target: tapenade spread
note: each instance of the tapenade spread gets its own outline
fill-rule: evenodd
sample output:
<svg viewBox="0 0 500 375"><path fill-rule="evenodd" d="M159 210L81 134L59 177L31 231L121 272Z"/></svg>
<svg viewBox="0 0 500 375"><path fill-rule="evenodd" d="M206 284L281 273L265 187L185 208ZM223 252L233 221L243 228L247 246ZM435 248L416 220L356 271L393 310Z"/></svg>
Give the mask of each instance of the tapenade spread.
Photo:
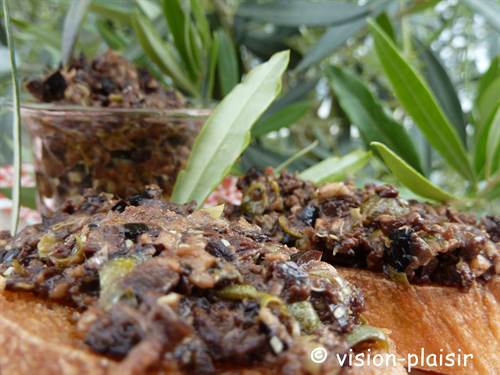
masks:
<svg viewBox="0 0 500 375"><path fill-rule="evenodd" d="M479 219L473 214L461 213L448 206L430 204L401 198L397 189L389 185L367 185L362 190L349 183L330 183L317 188L311 183L284 172L278 176L270 169L263 173L253 171L239 179L238 186L243 192L242 206L226 206L226 216L238 219L242 216L262 228L264 233L276 240L303 250L322 250L323 260L335 265L361 268L381 272L398 281L416 283L433 283L455 286L465 289L470 288L475 280L486 281L500 272L500 217L489 216Z"/></svg>
<svg viewBox="0 0 500 375"><path fill-rule="evenodd" d="M119 360L123 373L137 373L169 363L176 363L181 370L195 374L214 374L219 368L262 366L282 374L319 373L336 374L342 369L334 353L345 353L361 339L371 338L358 332L366 328L357 321L365 303L358 289L343 279L332 266L319 260L321 253L314 251L302 251L272 241L257 227L245 221L229 222L205 210L193 211L193 205L176 205L160 200L161 190L150 186L144 193L122 200L103 194L88 194L65 204L61 210L38 225L28 227L12 239L4 233L0 236L0 273L6 290L30 292L40 296L75 306L80 313L77 322L85 343L94 351ZM310 361L310 351L321 345L331 354L326 362L320 364Z"/></svg>

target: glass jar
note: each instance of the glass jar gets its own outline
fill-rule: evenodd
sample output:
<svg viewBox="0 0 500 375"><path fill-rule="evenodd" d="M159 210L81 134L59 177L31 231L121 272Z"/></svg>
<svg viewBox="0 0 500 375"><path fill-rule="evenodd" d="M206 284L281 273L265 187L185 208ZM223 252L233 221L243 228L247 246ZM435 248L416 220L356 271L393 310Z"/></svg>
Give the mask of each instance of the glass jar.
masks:
<svg viewBox="0 0 500 375"><path fill-rule="evenodd" d="M158 184L163 190L164 195L167 199L172 191L177 174L186 163L193 141L211 111L204 109L174 109L170 110L102 108L73 106L32 105L22 105L21 111L22 121L31 133L35 174L38 192L38 205L41 212L46 214L57 209L70 197L82 194L88 187L100 192L112 193L120 197L125 197L142 192L147 184Z"/></svg>

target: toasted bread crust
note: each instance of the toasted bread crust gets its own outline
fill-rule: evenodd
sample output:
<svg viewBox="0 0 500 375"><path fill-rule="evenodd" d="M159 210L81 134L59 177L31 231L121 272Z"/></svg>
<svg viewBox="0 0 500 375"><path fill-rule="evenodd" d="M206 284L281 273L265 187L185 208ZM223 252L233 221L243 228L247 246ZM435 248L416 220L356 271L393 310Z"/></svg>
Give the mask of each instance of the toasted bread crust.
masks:
<svg viewBox="0 0 500 375"><path fill-rule="evenodd" d="M339 268L339 272L348 280L355 284L364 292L367 308L363 314L371 325L382 327L391 331L390 336L396 345L396 349L404 358L410 353L420 355L422 347L426 354L457 353L459 349L474 356L468 367L441 367L418 366L421 368L449 374L495 374L500 373L500 311L498 304L500 297L500 281L498 277L483 285L477 283L467 292L462 292L455 288L436 286L403 286L386 279L381 275L367 271Z"/></svg>
<svg viewBox="0 0 500 375"><path fill-rule="evenodd" d="M6 292L0 292L0 374L5 375L72 375L89 374L96 375L116 373L119 369L118 363L109 359L90 352L79 338L72 320L72 315L76 313L72 308L36 298L29 294ZM401 375L407 373L402 366L378 368L372 366L360 367L345 371L345 375ZM273 374L270 370L262 368L243 369L233 370L221 370L220 374L260 375ZM173 375L181 375L180 371L169 369L167 373ZM165 373L161 371L156 373Z"/></svg>
<svg viewBox="0 0 500 375"><path fill-rule="evenodd" d="M48 303L34 299L31 295L16 293L2 292L0 296L0 374L29 374L36 373L41 375L58 374L105 374L107 369L112 367L113 363L105 358L101 358L86 350L76 336L75 328L71 322L72 309L53 303Z"/></svg>

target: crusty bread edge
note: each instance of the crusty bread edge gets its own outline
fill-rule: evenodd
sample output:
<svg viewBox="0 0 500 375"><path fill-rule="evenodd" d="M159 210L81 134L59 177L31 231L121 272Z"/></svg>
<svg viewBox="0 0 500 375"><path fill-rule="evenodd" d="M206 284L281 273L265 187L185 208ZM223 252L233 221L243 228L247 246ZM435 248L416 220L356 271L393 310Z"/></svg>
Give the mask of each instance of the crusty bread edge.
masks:
<svg viewBox="0 0 500 375"><path fill-rule="evenodd" d="M75 326L72 322L74 311L68 307L38 299L27 293L0 292L0 374L5 375L66 375L87 374L98 375L112 373L117 369L118 363L90 352L76 334ZM407 372L399 365L395 367L381 368L370 366L346 370L344 375L401 375ZM274 373L267 368L240 368L242 369L219 371L223 374L262 375ZM169 369L168 374L180 375L180 372Z"/></svg>
<svg viewBox="0 0 500 375"><path fill-rule="evenodd" d="M463 292L456 288L431 285L402 285L388 280L382 275L363 270L343 268L338 267L339 273L362 290L366 301L366 310L363 315L371 325L382 327L391 331L390 336L396 345L396 351L406 358L410 353L420 355L422 347L426 354L440 354L440 348L445 353L458 353L458 348L475 356L468 366L441 367L417 366L422 369L430 370L452 375L493 374L500 374L500 310L499 303L500 295L500 278L496 277L485 284L476 283L469 291Z"/></svg>

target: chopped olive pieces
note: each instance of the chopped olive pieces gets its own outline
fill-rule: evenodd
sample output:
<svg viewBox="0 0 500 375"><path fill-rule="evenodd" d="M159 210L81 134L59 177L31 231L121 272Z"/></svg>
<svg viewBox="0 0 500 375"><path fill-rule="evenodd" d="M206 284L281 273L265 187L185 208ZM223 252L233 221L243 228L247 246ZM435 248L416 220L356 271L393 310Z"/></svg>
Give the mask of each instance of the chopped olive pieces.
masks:
<svg viewBox="0 0 500 375"><path fill-rule="evenodd" d="M241 216L262 228L263 232L272 238L290 246L295 246L302 250L322 250L323 260L335 265L362 268L384 273L392 280L403 283L433 283L455 286L465 289L470 288L474 281L487 281L494 275L500 274L500 217L488 216L479 220L474 215L456 212L452 207L434 205L402 199L396 189L389 185L368 185L363 189L356 188L350 183L331 183L316 188L312 183L302 180L291 174L283 173L277 178L270 168L263 173L252 172L240 178L238 185L243 193L242 206L226 206L226 216L238 220ZM277 200L282 205L274 205Z"/></svg>
<svg viewBox="0 0 500 375"><path fill-rule="evenodd" d="M40 224L26 228L14 238L0 234L0 287L13 291L28 291L39 296L71 304L81 311L77 324L85 342L93 351L119 360L122 373L145 373L148 369L162 366L163 361L174 363L184 372L195 374L216 374L220 368L263 366L277 373L290 374L337 374L342 369L332 354L324 364L310 362L310 350L320 344L331 353L347 353L353 341L347 334L357 327L364 302L361 292L341 277L331 265L321 262L314 252L308 254L272 241L256 227L243 220L237 223L229 222L206 210L194 211L191 205L176 205L160 200L161 192L155 187L149 187L146 192L129 199L117 200L106 194L92 194L66 203L63 209ZM373 332L366 339L373 340Z"/></svg>

